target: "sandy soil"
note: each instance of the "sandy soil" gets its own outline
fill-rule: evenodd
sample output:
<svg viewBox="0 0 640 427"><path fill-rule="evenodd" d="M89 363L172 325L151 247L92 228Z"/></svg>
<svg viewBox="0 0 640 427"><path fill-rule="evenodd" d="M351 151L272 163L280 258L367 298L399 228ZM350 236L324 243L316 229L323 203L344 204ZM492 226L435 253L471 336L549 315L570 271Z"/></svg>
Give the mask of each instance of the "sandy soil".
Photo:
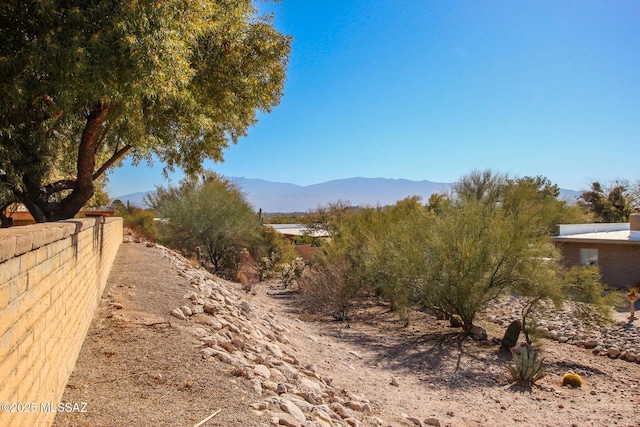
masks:
<svg viewBox="0 0 640 427"><path fill-rule="evenodd" d="M389 426L413 426L426 420L446 426L640 426L640 365L591 354L589 350L546 340L542 342L548 373L532 390L514 385L506 369L512 358L489 341L479 342L461 336L445 322L420 313L414 315L412 326L405 328L385 306L364 306L349 323L317 319L300 311L295 292L284 291L277 283L258 284L254 295L241 292L239 284L229 284L257 311L271 311L291 330L288 336L302 365L315 363L319 376L332 379L332 385L344 390L345 394L359 395L372 402L375 416ZM244 378L235 376L231 368L215 359L204 360L198 350L199 342L184 326L184 322L169 316L170 310L184 304L184 295L191 288L188 279L170 266L157 248L132 243L121 246L103 297L64 395L64 402L87 402L88 413L58 414L53 426L192 426L219 410L204 426L269 426L269 412L253 410L249 405L261 401ZM561 376L570 370L582 375L584 383L580 389L561 387ZM481 321L491 337L501 337L505 330Z"/></svg>

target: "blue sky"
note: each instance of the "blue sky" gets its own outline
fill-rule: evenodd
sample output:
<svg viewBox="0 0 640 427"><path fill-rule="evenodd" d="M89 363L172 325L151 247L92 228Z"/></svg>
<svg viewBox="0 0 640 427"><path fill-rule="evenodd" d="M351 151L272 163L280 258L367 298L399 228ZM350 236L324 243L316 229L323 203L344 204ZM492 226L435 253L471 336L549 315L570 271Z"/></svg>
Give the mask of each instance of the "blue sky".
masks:
<svg viewBox="0 0 640 427"><path fill-rule="evenodd" d="M563 188L585 190L593 180L640 179L640 1L531 1L321 0L284 0L275 4L259 3L262 10L274 10L276 28L294 37L284 97L271 114L260 116L258 124L249 130L248 136L226 150L224 163L206 163L206 167L226 176L254 178L305 185L357 176L452 182L474 169L490 169L516 176L543 175ZM111 173L109 189L112 196L153 189L157 185L168 185L161 173L162 165L133 167L127 164ZM180 172L171 176L171 183L178 183Z"/></svg>

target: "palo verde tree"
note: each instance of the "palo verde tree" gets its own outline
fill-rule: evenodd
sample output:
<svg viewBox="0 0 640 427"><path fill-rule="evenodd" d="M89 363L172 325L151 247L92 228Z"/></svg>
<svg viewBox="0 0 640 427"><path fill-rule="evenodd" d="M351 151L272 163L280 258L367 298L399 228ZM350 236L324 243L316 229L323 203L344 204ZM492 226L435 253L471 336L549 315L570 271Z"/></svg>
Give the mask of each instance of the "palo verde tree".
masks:
<svg viewBox="0 0 640 427"><path fill-rule="evenodd" d="M253 210L238 187L232 182L215 174L207 174L202 178L187 178L182 180L179 187L158 188L155 194L148 197L147 203L154 208L164 220L159 225L160 239L170 246L189 254L196 252L197 247L215 272L234 272L238 265L241 251L246 248L256 260L263 254L262 225L257 214Z"/></svg>
<svg viewBox="0 0 640 427"><path fill-rule="evenodd" d="M429 228L431 232L425 243L425 262L427 266L423 282L423 296L428 306L448 314L460 316L465 332L470 332L477 313L483 310L489 303L508 290L517 291L533 299L556 299L555 287L560 288L558 282L552 282L559 267L555 259L556 255L549 239L549 224L558 214L556 193L551 185L544 178L512 180L505 175L485 171L471 173L463 178L454 187L454 193L450 204L433 219ZM542 281L545 286L545 293L535 293Z"/></svg>
<svg viewBox="0 0 640 427"><path fill-rule="evenodd" d="M199 172L204 159L222 160L222 151L230 143L236 143L256 121L256 111L269 112L281 99L291 39L274 29L270 16L259 16L251 0L155 0L140 2L109 0L97 2L65 1L2 1L0 8L0 212L14 201L23 203L39 223L72 217L94 194L94 181L128 155L135 163L156 158L167 164L167 171L179 166L189 174Z"/></svg>
<svg viewBox="0 0 640 427"><path fill-rule="evenodd" d="M389 302L390 306L405 322L409 321L409 309L416 291L420 287L422 272L425 267L422 248L431 214L416 196L398 201L394 206L361 208L344 215L338 215L330 221L332 238L323 245L323 251L302 283L303 294L314 308L331 309L336 318L346 319L355 299L369 294Z"/></svg>

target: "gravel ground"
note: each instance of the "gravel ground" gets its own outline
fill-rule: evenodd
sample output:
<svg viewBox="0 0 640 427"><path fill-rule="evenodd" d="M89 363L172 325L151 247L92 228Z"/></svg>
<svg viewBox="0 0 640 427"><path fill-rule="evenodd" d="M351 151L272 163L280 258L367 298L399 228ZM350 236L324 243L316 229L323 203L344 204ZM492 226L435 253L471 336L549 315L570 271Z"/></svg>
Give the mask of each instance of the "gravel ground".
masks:
<svg viewBox="0 0 640 427"><path fill-rule="evenodd" d="M506 327L494 321L508 317L509 306L499 305L480 322L489 334L489 341L479 342L461 336L445 322L416 312L410 327L405 328L386 307L379 305L364 306L350 323L341 323L315 318L301 311L294 292L286 292L276 283L258 284L253 295L241 292L240 285L217 280L249 305L254 320L275 319L286 334L287 344L279 343L286 354L293 354L301 366L314 366L317 376L343 396L371 403L372 413L358 416L353 425L413 426L420 425L485 426L640 426L640 364L592 354L592 350L554 340L543 340L541 344L548 373L535 388L528 389L513 384L507 371L511 356L500 351L490 338L501 337ZM69 402L87 402L88 413L58 414L53 426L193 426L216 412L203 426L267 426L274 422L274 409L265 403L278 395L267 389L259 395L250 379L238 375L237 369L215 357L203 358L201 337L193 333L196 315L182 321L170 315L172 310L185 304L187 294L195 288L188 264L171 262L163 248L129 243L121 246L104 295L62 400ZM581 388L561 387L561 377L568 371L579 373L584 381ZM307 412L308 425L323 425ZM337 419L326 425L352 425Z"/></svg>

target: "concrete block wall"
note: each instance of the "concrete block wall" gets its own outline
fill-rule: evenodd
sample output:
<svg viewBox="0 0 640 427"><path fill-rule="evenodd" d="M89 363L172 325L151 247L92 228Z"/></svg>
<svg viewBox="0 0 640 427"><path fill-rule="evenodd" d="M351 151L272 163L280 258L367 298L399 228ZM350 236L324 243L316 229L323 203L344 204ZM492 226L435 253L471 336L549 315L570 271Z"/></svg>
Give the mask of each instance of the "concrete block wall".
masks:
<svg viewBox="0 0 640 427"><path fill-rule="evenodd" d="M65 386L72 371L106 282L118 248L122 241L122 218L96 218L76 219L0 230L0 405L0 426L48 426L54 420L56 407L62 398Z"/></svg>

